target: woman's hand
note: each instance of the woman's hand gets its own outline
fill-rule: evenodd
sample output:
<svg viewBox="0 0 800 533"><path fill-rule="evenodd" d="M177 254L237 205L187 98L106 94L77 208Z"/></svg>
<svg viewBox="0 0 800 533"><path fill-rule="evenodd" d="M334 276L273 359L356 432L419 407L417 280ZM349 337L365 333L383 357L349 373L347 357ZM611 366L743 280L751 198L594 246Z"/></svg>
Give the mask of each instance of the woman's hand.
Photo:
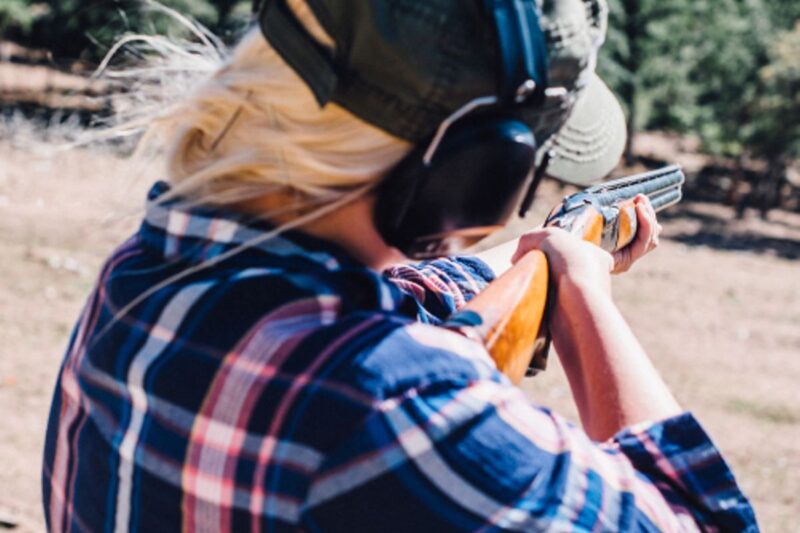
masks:
<svg viewBox="0 0 800 533"><path fill-rule="evenodd" d="M513 264L529 251L537 249L542 251L547 255L551 270L557 284L567 280L572 284L593 286L607 289L610 285L609 274L626 272L635 262L658 246L661 227L657 222L655 212L648 198L639 194L634 200L636 208L638 227L635 239L626 247L612 254L607 253L595 245L581 240L580 238L561 229L553 228L545 228L528 232L520 238L516 251L511 260Z"/></svg>
<svg viewBox="0 0 800 533"><path fill-rule="evenodd" d="M656 248L659 244L659 237L663 227L657 221L656 213L648 197L644 195L637 195L634 199L636 210L638 226L635 239L627 246L613 254L614 267L611 272L615 274L626 272L639 259Z"/></svg>
<svg viewBox="0 0 800 533"><path fill-rule="evenodd" d="M528 232L520 238L517 249L511 260L514 264L526 254L533 250L540 250L545 253L554 283L560 289L565 286L592 287L599 289L605 293L610 294L610 274L614 267L614 260L612 256L597 246L581 239L560 228L544 228Z"/></svg>

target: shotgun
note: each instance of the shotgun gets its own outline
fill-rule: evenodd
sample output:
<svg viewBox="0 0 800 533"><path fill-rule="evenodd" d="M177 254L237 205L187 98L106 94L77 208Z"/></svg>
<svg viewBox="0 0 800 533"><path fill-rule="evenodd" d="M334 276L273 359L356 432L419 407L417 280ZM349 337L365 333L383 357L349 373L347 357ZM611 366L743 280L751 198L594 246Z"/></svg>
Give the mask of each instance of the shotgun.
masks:
<svg viewBox="0 0 800 533"><path fill-rule="evenodd" d="M447 325L480 338L501 371L515 383L519 383L524 375L530 376L546 369L550 340L547 320L554 296L550 282L546 257L541 251L535 250L527 254L449 319ZM562 228L611 252L620 250L634 240L637 230L637 220L634 199L638 194L646 194L657 212L681 201L685 177L680 167L673 165L657 170L602 183L566 197L547 217L544 226Z"/></svg>

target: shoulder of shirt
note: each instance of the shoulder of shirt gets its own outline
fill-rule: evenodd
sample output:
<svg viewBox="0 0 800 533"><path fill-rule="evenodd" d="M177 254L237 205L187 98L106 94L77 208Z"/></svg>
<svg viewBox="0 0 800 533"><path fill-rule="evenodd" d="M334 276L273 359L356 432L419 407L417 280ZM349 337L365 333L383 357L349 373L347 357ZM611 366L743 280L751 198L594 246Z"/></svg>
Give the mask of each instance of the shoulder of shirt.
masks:
<svg viewBox="0 0 800 533"><path fill-rule="evenodd" d="M444 275L455 281L477 284L481 286L494 280L496 276L490 266L478 257L465 256L457 257L444 257L431 260L427 260L417 263L396 265L386 269L385 274L389 277L402 279L417 276Z"/></svg>
<svg viewBox="0 0 800 533"><path fill-rule="evenodd" d="M404 394L412 389L424 388L437 384L448 384L455 387L466 386L480 380L505 381L484 347L477 342L449 329L417 322L405 318L377 312L354 314L342 317L329 327L323 328L314 334L325 336L329 328L339 332L330 341L345 339L339 351L344 354L333 368L331 378L357 388L379 401Z"/></svg>

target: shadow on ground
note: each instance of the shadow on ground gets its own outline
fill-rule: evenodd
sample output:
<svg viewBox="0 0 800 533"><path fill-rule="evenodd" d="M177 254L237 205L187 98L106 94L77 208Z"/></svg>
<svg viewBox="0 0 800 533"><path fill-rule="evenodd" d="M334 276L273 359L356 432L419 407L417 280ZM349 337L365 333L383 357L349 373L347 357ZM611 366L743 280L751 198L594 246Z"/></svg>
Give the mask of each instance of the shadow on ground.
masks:
<svg viewBox="0 0 800 533"><path fill-rule="evenodd" d="M692 246L703 246L726 251L740 251L772 255L786 259L800 259L800 215L784 212L773 212L769 221L763 221L755 217L738 220L734 217L732 209L687 201L658 215L666 227L665 236L671 240Z"/></svg>

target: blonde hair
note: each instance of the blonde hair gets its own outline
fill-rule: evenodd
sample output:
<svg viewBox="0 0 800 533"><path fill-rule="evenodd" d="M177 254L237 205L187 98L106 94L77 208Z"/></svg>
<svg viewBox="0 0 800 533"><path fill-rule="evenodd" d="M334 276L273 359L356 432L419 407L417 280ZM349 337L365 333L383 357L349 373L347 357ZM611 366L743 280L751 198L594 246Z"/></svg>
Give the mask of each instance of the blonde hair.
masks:
<svg viewBox="0 0 800 533"><path fill-rule="evenodd" d="M409 144L361 120L334 103L320 108L310 90L267 42L257 27L250 28L231 53L197 24L185 20L198 38L200 44L182 45L160 37L134 37L122 40L117 49L134 41L159 53L148 68L110 72L110 76L139 82L122 96L119 115L123 120L117 131L133 132L146 128L136 153L157 153L164 158L166 179L174 185L169 195L195 203L222 205L236 203L273 192L288 201L287 209L335 203L356 191L367 191L411 149ZM291 0L290 5L300 20L321 44L330 48L334 45L303 0ZM169 9L159 6L161 10L180 17Z"/></svg>
<svg viewBox="0 0 800 533"><path fill-rule="evenodd" d="M94 336L97 343L122 316L163 287L222 262L248 248L320 218L363 196L375 187L386 172L411 150L410 144L364 122L333 103L321 109L301 78L284 62L256 28L251 28L231 53L204 28L161 4L148 0L149 5L172 16L195 34L195 43L179 42L165 37L134 35L122 38L101 63L97 73L122 81L127 89L115 97L117 126L109 127L103 136L114 138L142 134L133 158L145 160L152 156L164 157L166 178L173 184L170 192L159 197L160 202L175 199L191 204L225 205L273 194L278 200L273 211L261 215L276 221L275 228L184 270L147 289L114 314L114 318ZM109 69L109 62L121 48L133 45L157 55L141 68ZM298 18L321 44L330 48L333 44L303 0L288 0Z"/></svg>

